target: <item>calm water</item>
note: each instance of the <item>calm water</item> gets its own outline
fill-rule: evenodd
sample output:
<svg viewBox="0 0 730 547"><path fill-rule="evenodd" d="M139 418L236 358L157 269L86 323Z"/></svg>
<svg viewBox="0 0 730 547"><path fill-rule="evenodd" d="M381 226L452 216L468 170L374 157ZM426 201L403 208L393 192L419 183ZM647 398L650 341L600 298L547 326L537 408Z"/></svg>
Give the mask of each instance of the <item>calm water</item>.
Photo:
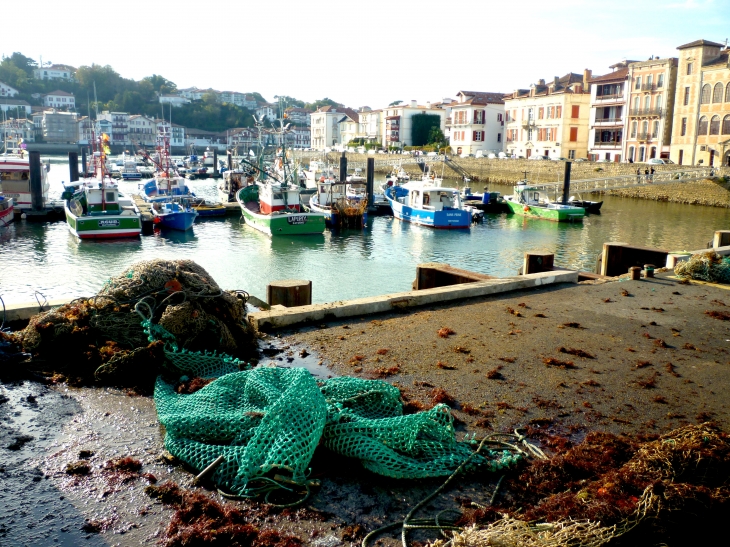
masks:
<svg viewBox="0 0 730 547"><path fill-rule="evenodd" d="M466 231L441 231L405 224L388 217L372 218L364 231L327 232L319 236L270 238L242 224L237 216L196 222L192 233L164 232L131 241L80 241L70 234L65 222L36 224L18 220L0 231L0 296L7 302L30 302L37 290L50 300L94 294L108 278L137 261L156 258L191 259L203 266L223 288L245 290L261 298L265 296L265 285L272 280L297 278L313 280L313 301L323 302L409 290L418 263L433 261L497 276L515 275L521 264L524 251L533 250L555 252L557 265L592 271L603 242L616 241L675 250L703 248L717 229L730 229L730 210L606 197L602 214L587 217L583 224L566 224L502 215L488 215L484 222ZM50 174L53 196L61 195L61 180L68 180L68 163L55 158ZM190 185L197 194L215 199L215 180L192 181ZM129 193L136 189L136 183L121 183L121 188ZM511 188L494 186L494 190L511 193Z"/></svg>

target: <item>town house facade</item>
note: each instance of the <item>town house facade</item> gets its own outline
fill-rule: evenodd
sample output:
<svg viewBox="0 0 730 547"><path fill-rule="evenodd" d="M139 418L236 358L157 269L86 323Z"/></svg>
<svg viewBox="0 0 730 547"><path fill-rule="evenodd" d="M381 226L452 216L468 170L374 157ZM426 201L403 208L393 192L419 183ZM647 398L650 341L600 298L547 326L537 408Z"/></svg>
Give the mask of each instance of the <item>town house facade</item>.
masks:
<svg viewBox="0 0 730 547"><path fill-rule="evenodd" d="M451 104L450 144L452 153L457 154L474 154L478 151L502 152L504 144L504 121L505 111L503 93L459 91L455 102Z"/></svg>
<svg viewBox="0 0 730 547"><path fill-rule="evenodd" d="M624 158L623 145L626 121L629 117L626 109L628 92L628 66L631 61L623 61L611 66L613 72L600 76L594 77L590 80L591 90L589 128L588 158L593 161L605 160L619 162Z"/></svg>

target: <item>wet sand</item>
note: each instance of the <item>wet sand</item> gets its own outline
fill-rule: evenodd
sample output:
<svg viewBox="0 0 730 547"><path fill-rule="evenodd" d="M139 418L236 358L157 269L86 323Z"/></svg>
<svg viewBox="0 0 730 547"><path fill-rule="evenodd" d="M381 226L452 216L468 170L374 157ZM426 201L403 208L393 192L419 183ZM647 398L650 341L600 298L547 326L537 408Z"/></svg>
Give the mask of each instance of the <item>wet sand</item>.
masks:
<svg viewBox="0 0 730 547"><path fill-rule="evenodd" d="M730 381L730 322L708 316L705 311L730 312L730 292L707 285L684 285L666 277L649 280L544 288L469 301L458 304L310 326L270 336L262 342L284 350L261 360L283 366L305 366L319 374L380 377L402 388L407 397L429 405L433 389L442 388L453 397L458 434L508 430L527 424L570 433L579 439L587 431L602 430L617 433L663 433L683 424L714 420L727 431L730 423L726 392ZM151 479L139 476L128 480L103 468L112 457L132 456L143 462L142 470L161 482L169 479L192 488L192 474L161 459L163 434L157 421L153 400L110 389L51 387L28 381L0 384L0 490L4 502L0 512L0 545L155 545L163 535L173 511L143 494ZM366 532L399 518L443 480L395 481L367 473L356 463L319 450L312 464L314 477L323 483L306 504L318 514L258 514L255 525L298 535L305 545L359 545L361 537L346 527L360 524ZM457 507L456 495L488 500L495 477L488 474L461 478L459 484L430 505L428 511ZM91 451L89 476L68 476L65 466L78 460L81 450ZM558 351L562 348L585 351L582 357ZM257 502L238 502L241 506L261 510ZM444 328L454 332L443 339L437 332ZM312 355L300 358L303 348ZM398 544L386 538L384 545Z"/></svg>

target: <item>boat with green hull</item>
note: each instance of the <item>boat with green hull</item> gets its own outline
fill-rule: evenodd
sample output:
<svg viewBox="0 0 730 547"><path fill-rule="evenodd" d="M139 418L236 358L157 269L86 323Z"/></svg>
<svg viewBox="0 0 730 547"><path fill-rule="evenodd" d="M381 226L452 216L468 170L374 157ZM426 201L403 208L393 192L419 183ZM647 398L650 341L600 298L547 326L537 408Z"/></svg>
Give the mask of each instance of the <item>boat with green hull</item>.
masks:
<svg viewBox="0 0 730 547"><path fill-rule="evenodd" d="M320 234L325 231L325 215L321 214L303 212L300 207L298 187L289 187L267 182L263 184L259 183L240 189L236 195L236 199L240 206L246 224L270 236Z"/></svg>
<svg viewBox="0 0 730 547"><path fill-rule="evenodd" d="M585 209L571 205L566 205L554 202L550 202L540 189L528 185L526 181L521 181L514 188L514 194L511 196L505 196L504 201L511 213L527 217L536 218L560 222L581 222L585 215Z"/></svg>

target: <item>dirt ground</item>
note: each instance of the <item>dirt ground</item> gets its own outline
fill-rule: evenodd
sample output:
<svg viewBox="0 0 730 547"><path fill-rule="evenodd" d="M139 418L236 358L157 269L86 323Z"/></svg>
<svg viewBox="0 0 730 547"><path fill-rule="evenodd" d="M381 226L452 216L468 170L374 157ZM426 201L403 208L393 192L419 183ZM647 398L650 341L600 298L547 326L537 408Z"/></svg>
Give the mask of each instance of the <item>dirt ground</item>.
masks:
<svg viewBox="0 0 730 547"><path fill-rule="evenodd" d="M730 310L730 291L708 285L682 284L671 278L551 287L390 314L304 327L268 336L262 344L271 349L260 363L274 362L280 366L305 366L318 375L346 375L384 379L402 388L406 398L430 404L433 390L440 387L452 396L458 434L506 431L528 424L553 431L569 431L576 439L595 429L617 433L664 433L683 424L713 420L727 431L730 427L727 391L730 380L730 321L715 318ZM143 489L151 482L170 480L192 489L192 474L163 459L163 436L151 398L130 396L119 390L52 386L26 381L0 384L0 545L158 545L170 520L173 511L146 496ZM364 472L357 463L318 450L312 465L312 476L323 482L306 505L311 511L272 513L256 502L235 502L253 513L252 522L261 529L273 529L298 536L306 546L360 545L363 533L401 518L443 480L397 481ZM488 474L466 477L424 509L428 515L445 508L458 508L457 496L488 501L497 478ZM130 478L104 469L109 460L129 455L142 461L141 473ZM67 464L88 461L89 475L68 475ZM397 545L396 540L383 538L381 545Z"/></svg>

